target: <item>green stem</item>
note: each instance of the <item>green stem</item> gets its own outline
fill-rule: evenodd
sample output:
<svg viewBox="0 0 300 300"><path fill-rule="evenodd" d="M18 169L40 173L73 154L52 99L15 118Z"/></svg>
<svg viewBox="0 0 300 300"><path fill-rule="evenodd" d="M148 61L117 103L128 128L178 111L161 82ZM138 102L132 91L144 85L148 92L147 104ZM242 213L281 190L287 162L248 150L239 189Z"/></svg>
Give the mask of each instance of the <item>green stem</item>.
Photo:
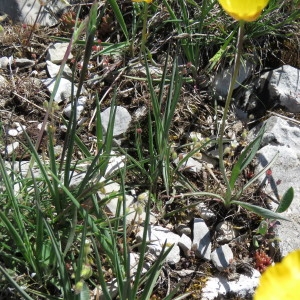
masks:
<svg viewBox="0 0 300 300"><path fill-rule="evenodd" d="M141 44L141 48L139 57L141 62L142 55L144 55L145 51L145 46L147 39L147 25L148 7L148 3L145 2L144 4L143 19L142 37Z"/></svg>
<svg viewBox="0 0 300 300"><path fill-rule="evenodd" d="M225 169L223 157L224 153L224 147L223 143L224 137L225 125L230 105L234 88L239 70L240 64L240 60L242 51L244 32L244 21L240 21L240 25L238 34L237 47L237 51L235 57L234 67L232 77L230 83L226 100L222 119L220 127L219 136L218 146L219 154L219 166L226 184L226 189L225 202L225 206L229 206L231 201L232 191L230 185L229 180L226 174L226 169Z"/></svg>

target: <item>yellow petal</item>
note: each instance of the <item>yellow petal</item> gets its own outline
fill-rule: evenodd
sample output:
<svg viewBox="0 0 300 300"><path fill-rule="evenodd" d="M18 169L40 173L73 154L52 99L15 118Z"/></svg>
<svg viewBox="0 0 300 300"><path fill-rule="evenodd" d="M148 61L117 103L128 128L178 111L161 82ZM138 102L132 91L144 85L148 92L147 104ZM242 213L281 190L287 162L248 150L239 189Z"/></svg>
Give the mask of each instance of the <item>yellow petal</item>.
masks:
<svg viewBox="0 0 300 300"><path fill-rule="evenodd" d="M262 275L260 279L260 283L256 291L253 300L299 300L300 298L300 249L287 255L281 262L274 265L268 268Z"/></svg>
<svg viewBox="0 0 300 300"><path fill-rule="evenodd" d="M232 17L237 20L247 21L248 22L255 21L261 14L263 9L266 7L270 0L219 0L219 2L225 11Z"/></svg>

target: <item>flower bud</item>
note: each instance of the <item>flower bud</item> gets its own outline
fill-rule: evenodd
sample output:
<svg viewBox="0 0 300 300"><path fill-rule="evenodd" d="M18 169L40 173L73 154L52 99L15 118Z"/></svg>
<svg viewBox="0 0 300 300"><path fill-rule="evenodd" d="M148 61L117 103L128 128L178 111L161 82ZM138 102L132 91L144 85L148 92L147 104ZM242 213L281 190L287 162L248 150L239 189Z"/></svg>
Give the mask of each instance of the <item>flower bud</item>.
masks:
<svg viewBox="0 0 300 300"><path fill-rule="evenodd" d="M91 277L92 275L92 269L90 265L88 265L84 264L81 271L80 277L85 280Z"/></svg>

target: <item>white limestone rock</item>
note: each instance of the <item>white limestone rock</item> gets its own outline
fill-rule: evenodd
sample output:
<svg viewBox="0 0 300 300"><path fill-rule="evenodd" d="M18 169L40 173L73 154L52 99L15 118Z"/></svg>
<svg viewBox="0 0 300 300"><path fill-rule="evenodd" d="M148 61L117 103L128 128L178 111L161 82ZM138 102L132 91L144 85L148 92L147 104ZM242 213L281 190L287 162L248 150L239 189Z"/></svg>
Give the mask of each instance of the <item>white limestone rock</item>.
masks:
<svg viewBox="0 0 300 300"><path fill-rule="evenodd" d="M47 66L47 70L49 74L50 77L52 78L56 77L59 71L60 67L61 66L53 63L49 60L46 61ZM63 72L62 76L68 79L71 78L72 78L72 71L68 65L66 63L63 70Z"/></svg>
<svg viewBox="0 0 300 300"><path fill-rule="evenodd" d="M62 62L66 52L69 45L69 43L54 43L49 47L48 52L46 58L46 60L48 60L55 64L59 64ZM68 57L68 60L72 59L73 57L72 53L70 53Z"/></svg>
<svg viewBox="0 0 300 300"><path fill-rule="evenodd" d="M231 68L223 70L223 69L215 76L212 82L212 90L214 91L215 95L224 99L226 98L228 91L229 86L233 71L233 67L231 67ZM255 64L249 60L247 60L245 64L241 64L237 80L236 81L234 88L236 88L240 86L252 73L255 69Z"/></svg>
<svg viewBox="0 0 300 300"><path fill-rule="evenodd" d="M7 145L5 150L3 151L2 152L3 155L9 155L13 154L14 151L19 147L20 143L18 142L14 142L11 144Z"/></svg>
<svg viewBox="0 0 300 300"><path fill-rule="evenodd" d="M223 271L227 269L231 264L233 260L233 253L231 249L228 245L229 244L225 244L215 249L211 254L211 260L214 265L219 271Z"/></svg>
<svg viewBox="0 0 300 300"><path fill-rule="evenodd" d="M51 0L43 1L46 5L41 7L40 1L32 0L0 0L0 11L9 15L10 18L15 22L19 22L27 24L33 25L36 20L38 24L45 26L50 26L55 25L58 21L58 17L65 9L69 7L69 3L65 0ZM50 9L52 13L48 13Z"/></svg>
<svg viewBox="0 0 300 300"><path fill-rule="evenodd" d="M131 122L132 118L127 109L123 107L117 105L116 110L114 123L113 132L113 136L116 137L122 136L127 130ZM110 107L101 112L101 119L104 132L106 133L108 128L109 121L110 119L111 109Z"/></svg>
<svg viewBox="0 0 300 300"><path fill-rule="evenodd" d="M85 105L86 105L87 97L84 96L80 96L78 99L76 107L76 120L79 120L83 111L84 111ZM75 107L70 103L65 107L63 112L66 117L69 118L71 117L73 107Z"/></svg>
<svg viewBox="0 0 300 300"><path fill-rule="evenodd" d="M280 215L288 218L291 222L284 221L280 221L280 225L276 226L275 232L277 233L280 240L279 246L282 257L296 249L300 249L300 183L299 179L300 169L300 151L299 147L300 141L300 126L296 124L278 117L273 116L266 120L266 129L262 141L262 147L257 154L257 165L255 171L257 173L270 162L278 153L278 156L271 168L270 174L265 173L258 179L259 183L263 186L266 193L275 198L281 198L288 188L293 187L294 191L294 199L289 209ZM250 132L249 136L252 140L259 130L259 126ZM275 211L277 205L274 202L273 206Z"/></svg>
<svg viewBox="0 0 300 300"><path fill-rule="evenodd" d="M210 231L206 224L204 220L200 218L195 218L194 221L194 228L193 232L194 236L193 240L193 244L197 244L196 245L197 248L195 252L196 256L206 260L210 260L211 252L211 240Z"/></svg>
<svg viewBox="0 0 300 300"><path fill-rule="evenodd" d="M223 299L230 293L231 297L236 296L242 299L250 299L258 285L260 276L260 272L252 268L252 276L249 276L241 274L238 280L229 281L228 279L223 276L219 276L213 277L208 279L205 286L202 290L201 300L210 300Z"/></svg>
<svg viewBox="0 0 300 300"><path fill-rule="evenodd" d="M190 252L192 248L192 240L187 235L183 234L182 234L178 242L179 247L182 249L186 257L190 256Z"/></svg>
<svg viewBox="0 0 300 300"><path fill-rule="evenodd" d="M283 65L283 66L274 70L265 73L261 76L261 80L266 81L269 94L269 98L274 99L274 102L279 100L280 105L284 106L291 112L295 113L300 112L300 82L299 78L300 70L291 66L287 65Z"/></svg>
<svg viewBox="0 0 300 300"><path fill-rule="evenodd" d="M9 63L9 61L8 57L1 57L0 60L0 68L5 69L6 69Z"/></svg>
<svg viewBox="0 0 300 300"><path fill-rule="evenodd" d="M220 244L228 243L229 242L238 236L238 231L235 229L234 228L232 223L228 221L223 221L216 225L216 241Z"/></svg>
<svg viewBox="0 0 300 300"><path fill-rule="evenodd" d="M148 228L147 241L149 243L147 246L149 252L157 256L161 253L164 243L167 243L167 248L173 245L173 247L169 254L167 255L166 262L170 264L177 264L180 260L180 250L178 244L179 239L180 241L180 236L170 231L169 229L159 226L150 225ZM143 228L142 226L136 236L137 242L141 242L143 237Z"/></svg>
<svg viewBox="0 0 300 300"><path fill-rule="evenodd" d="M180 171L187 171L195 173L199 173L202 169L202 163L195 159L191 157L184 159L187 155L188 154L180 154L174 161L174 163L178 166Z"/></svg>
<svg viewBox="0 0 300 300"><path fill-rule="evenodd" d="M72 93L72 87L73 83L69 80L65 78L61 78L60 80L58 89L56 94L54 98L54 101L58 102L59 104L65 101L69 101L71 97ZM50 93L52 93L53 92L56 79L56 78L57 77L53 78L42 79L41 82L46 86ZM84 87L82 87L81 94L81 95L85 95L86 91ZM77 93L77 87L78 86L74 85L74 97Z"/></svg>

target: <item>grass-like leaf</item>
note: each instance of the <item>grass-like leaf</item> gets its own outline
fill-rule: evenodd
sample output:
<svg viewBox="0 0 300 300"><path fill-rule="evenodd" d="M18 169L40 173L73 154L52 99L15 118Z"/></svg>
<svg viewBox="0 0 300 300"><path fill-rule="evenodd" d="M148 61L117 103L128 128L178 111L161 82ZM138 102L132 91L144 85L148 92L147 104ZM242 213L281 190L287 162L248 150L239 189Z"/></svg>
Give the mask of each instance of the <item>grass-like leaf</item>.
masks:
<svg viewBox="0 0 300 300"><path fill-rule="evenodd" d="M244 150L239 157L238 161L235 164L232 170L231 176L229 182L231 190L233 190L235 183L237 179L240 175L241 173L253 159L257 152L260 146L261 142L264 132L265 126L262 126L257 136Z"/></svg>
<svg viewBox="0 0 300 300"><path fill-rule="evenodd" d="M2 267L0 263L0 271L8 281L16 290L20 295L21 296L26 300L34 300L34 299L30 297L20 285L6 272L5 268Z"/></svg>
<svg viewBox="0 0 300 300"><path fill-rule="evenodd" d="M290 221L288 218L284 217L279 214L268 209L267 209L241 201L234 200L230 203L239 205L244 208L255 213L256 214L261 216L266 219L274 219L279 220Z"/></svg>
<svg viewBox="0 0 300 300"><path fill-rule="evenodd" d="M281 213L287 210L291 204L294 198L294 191L293 187L290 187L284 194L281 199L279 205L276 210L277 213Z"/></svg>
<svg viewBox="0 0 300 300"><path fill-rule="evenodd" d="M70 277L68 272L66 269L62 251L59 239L56 237L51 227L45 219L43 219L44 225L46 230L47 230L55 255L57 262L57 269L58 271L61 291L65 300L69 300L74 299L74 296L72 292L72 286L70 282Z"/></svg>
<svg viewBox="0 0 300 300"><path fill-rule="evenodd" d="M123 15L116 0L108 0L108 3L111 5L112 9L114 12L115 17L123 32L124 36L125 36L127 41L129 40L129 36L127 28L127 26L123 17Z"/></svg>

